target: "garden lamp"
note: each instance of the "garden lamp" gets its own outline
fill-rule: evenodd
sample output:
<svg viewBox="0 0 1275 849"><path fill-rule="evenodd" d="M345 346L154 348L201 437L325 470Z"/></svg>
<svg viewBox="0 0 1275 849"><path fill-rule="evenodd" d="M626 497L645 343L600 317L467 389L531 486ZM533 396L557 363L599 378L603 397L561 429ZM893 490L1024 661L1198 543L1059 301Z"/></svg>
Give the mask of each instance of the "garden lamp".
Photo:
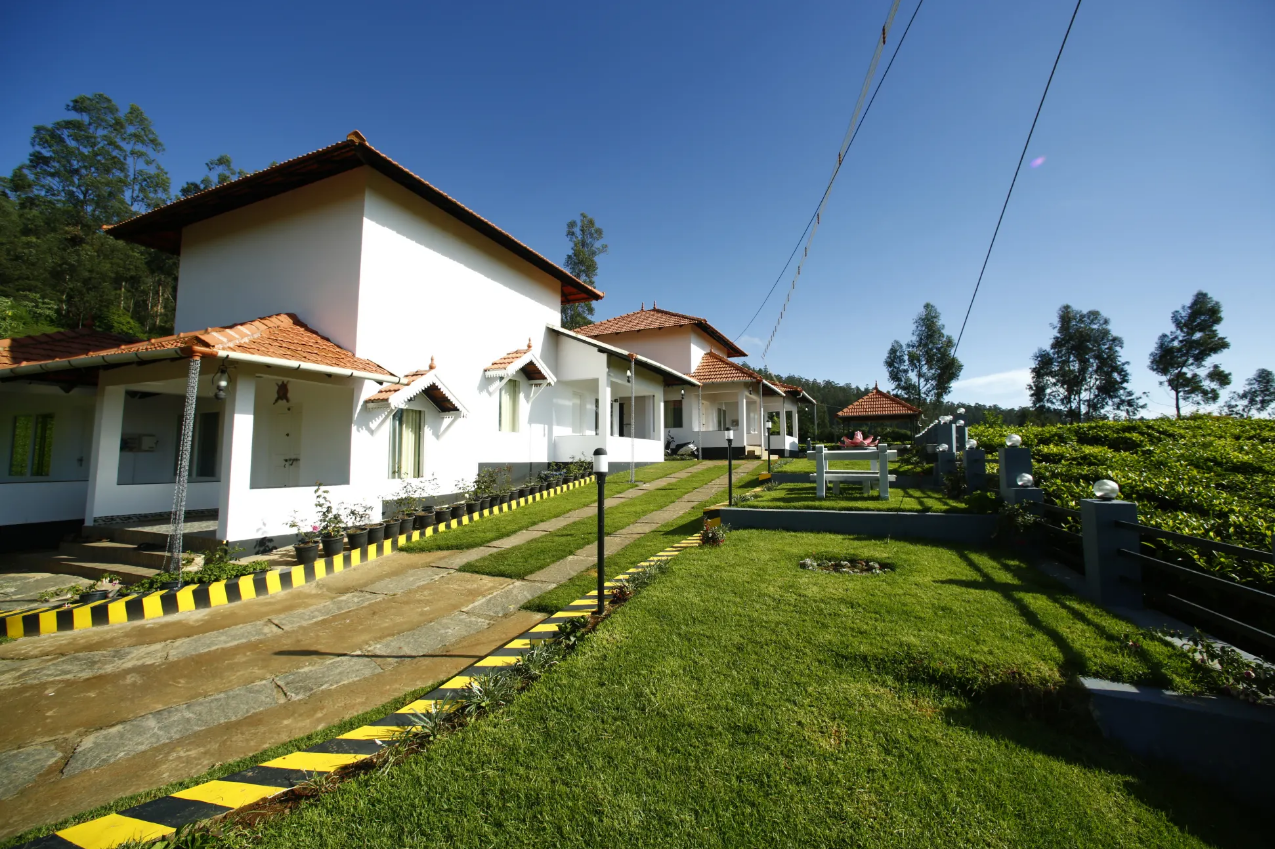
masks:
<svg viewBox="0 0 1275 849"><path fill-rule="evenodd" d="M966 411L964 407L961 407L956 410L957 415L958 414L959 414L963 415Z"/></svg>
<svg viewBox="0 0 1275 849"><path fill-rule="evenodd" d="M593 467L598 487L597 532L597 614L601 616L605 609L605 508L605 482L608 470L608 460L605 448L599 447L593 452Z"/></svg>
<svg viewBox="0 0 1275 849"><path fill-rule="evenodd" d="M725 432L725 438L727 445L728 471L728 506L733 502L733 452L732 447L734 436L734 432L733 428L727 428Z"/></svg>
<svg viewBox="0 0 1275 849"><path fill-rule="evenodd" d="M937 449L940 453L945 452L949 450L949 445L945 443L942 443L938 445Z"/></svg>
<svg viewBox="0 0 1275 849"><path fill-rule="evenodd" d="M1093 485L1092 490L1097 498L1103 500L1113 500L1119 497L1120 493L1118 484L1112 480L1106 479L1096 481Z"/></svg>
<svg viewBox="0 0 1275 849"><path fill-rule="evenodd" d="M1034 483L1034 479L1032 475L1026 472L1018 474L1016 480L1018 487L1032 487Z"/></svg>
<svg viewBox="0 0 1275 849"><path fill-rule="evenodd" d="M971 450L976 449L978 445L977 441L974 439L968 439L966 445L966 449Z"/></svg>
<svg viewBox="0 0 1275 849"><path fill-rule="evenodd" d="M1020 447L1022 443L1021 435L1010 433L1005 439L1005 445L1008 447Z"/></svg>

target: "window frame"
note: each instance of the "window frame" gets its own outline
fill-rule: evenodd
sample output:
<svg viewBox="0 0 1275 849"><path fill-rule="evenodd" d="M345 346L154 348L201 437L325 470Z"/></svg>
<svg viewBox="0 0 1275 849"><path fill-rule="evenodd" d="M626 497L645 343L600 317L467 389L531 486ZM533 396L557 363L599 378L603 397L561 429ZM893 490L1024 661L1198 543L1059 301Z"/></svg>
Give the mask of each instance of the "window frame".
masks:
<svg viewBox="0 0 1275 849"><path fill-rule="evenodd" d="M511 378L502 384L498 392L498 432L507 433L520 433L520 412L521 384L517 379Z"/></svg>
<svg viewBox="0 0 1275 849"><path fill-rule="evenodd" d="M402 408L394 412L391 418L390 443L390 464L389 475L391 479L418 479L424 477L424 440L425 428L424 411L412 408ZM415 474L409 474L403 456L403 431L409 427L415 432L415 455L409 464L414 467Z"/></svg>

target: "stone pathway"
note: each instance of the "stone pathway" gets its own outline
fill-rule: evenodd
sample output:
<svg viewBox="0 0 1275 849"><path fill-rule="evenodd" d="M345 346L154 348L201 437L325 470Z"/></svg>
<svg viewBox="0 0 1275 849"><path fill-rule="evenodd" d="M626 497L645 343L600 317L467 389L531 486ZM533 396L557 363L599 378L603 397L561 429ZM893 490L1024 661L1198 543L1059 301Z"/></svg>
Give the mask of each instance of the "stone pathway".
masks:
<svg viewBox="0 0 1275 849"><path fill-rule="evenodd" d="M0 646L0 693L7 721L0 723L0 839L131 794L200 774L215 765L245 757L385 703L409 690L441 681L538 622L543 616L518 609L525 601L595 565L592 545L520 581L454 571L462 564L553 531L596 512L592 504L473 550L394 554L293 591L249 602L125 625L26 639ZM610 554L726 487L723 477L607 537ZM606 499L608 505L619 504L665 486L709 465L700 463Z"/></svg>

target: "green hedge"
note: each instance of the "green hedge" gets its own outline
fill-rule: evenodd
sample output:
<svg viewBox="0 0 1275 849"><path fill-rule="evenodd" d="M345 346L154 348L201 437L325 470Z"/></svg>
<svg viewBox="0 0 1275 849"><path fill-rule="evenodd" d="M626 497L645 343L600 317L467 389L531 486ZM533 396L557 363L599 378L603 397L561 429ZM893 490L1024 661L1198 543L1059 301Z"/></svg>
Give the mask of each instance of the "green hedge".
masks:
<svg viewBox="0 0 1275 849"><path fill-rule="evenodd" d="M1077 508L1079 499L1092 497L1092 483L1104 477L1118 482L1123 498L1138 503L1140 522L1164 529L1270 552L1275 524L1275 421L1195 416L1183 420L1163 419L1127 422L1100 422L1075 425L1013 427L998 425L971 426L970 435L991 452L990 460L1008 433L1018 433L1033 452L1034 476L1050 502ZM1190 557L1201 566L1245 582L1275 587L1275 565L1192 551L1157 540L1151 546L1164 554Z"/></svg>

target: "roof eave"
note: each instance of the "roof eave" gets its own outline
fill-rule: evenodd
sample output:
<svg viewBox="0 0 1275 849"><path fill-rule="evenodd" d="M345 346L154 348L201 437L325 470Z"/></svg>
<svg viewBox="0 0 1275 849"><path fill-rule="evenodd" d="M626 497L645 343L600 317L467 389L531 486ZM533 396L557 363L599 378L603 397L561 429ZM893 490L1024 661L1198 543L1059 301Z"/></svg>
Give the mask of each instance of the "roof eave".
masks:
<svg viewBox="0 0 1275 849"><path fill-rule="evenodd" d="M608 353L625 358L633 357L635 361L652 371L660 373L673 380L671 385L666 379L666 385L701 386L700 382L692 377L681 373L661 363L600 341L594 338L585 336L553 324L546 324L547 328L556 333L585 345L592 346L601 353Z"/></svg>

